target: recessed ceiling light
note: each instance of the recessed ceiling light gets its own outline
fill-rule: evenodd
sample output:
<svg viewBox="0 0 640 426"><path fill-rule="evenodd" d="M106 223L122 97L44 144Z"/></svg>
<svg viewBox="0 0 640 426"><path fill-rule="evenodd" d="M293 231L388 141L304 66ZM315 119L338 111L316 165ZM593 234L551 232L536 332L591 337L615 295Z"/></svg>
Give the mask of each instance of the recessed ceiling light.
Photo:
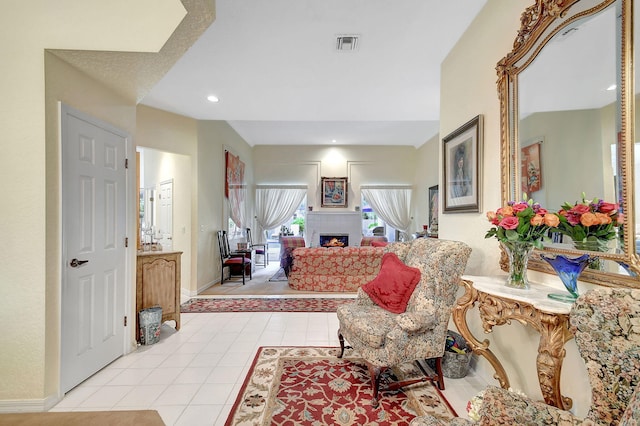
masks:
<svg viewBox="0 0 640 426"><path fill-rule="evenodd" d="M211 102L215 103L219 102L219 98L217 96L213 95L210 95L206 98Z"/></svg>
<svg viewBox="0 0 640 426"><path fill-rule="evenodd" d="M613 84L609 86L606 90L608 91L612 91L616 89L617 87L617 85L615 84Z"/></svg>

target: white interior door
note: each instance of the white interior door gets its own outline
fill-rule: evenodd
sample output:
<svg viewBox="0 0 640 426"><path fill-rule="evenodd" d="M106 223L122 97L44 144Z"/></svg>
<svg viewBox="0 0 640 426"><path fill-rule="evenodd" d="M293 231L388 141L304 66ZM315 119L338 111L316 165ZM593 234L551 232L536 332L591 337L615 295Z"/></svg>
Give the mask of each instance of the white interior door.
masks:
<svg viewBox="0 0 640 426"><path fill-rule="evenodd" d="M160 183L158 199L158 240L162 246L163 250L173 250L173 244L173 181L171 180Z"/></svg>
<svg viewBox="0 0 640 426"><path fill-rule="evenodd" d="M63 106L62 115L62 213L63 227L62 246L61 391L66 392L124 353L125 282L126 254L125 244L126 228L126 176L125 163L127 144L127 134Z"/></svg>

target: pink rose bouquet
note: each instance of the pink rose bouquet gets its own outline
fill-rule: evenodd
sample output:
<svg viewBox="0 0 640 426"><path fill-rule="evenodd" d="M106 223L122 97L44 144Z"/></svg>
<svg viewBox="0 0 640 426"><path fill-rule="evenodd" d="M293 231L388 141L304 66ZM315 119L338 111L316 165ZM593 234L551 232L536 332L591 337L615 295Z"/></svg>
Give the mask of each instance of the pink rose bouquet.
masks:
<svg viewBox="0 0 640 426"><path fill-rule="evenodd" d="M538 248L542 249L542 240L546 237L547 233L550 228L556 228L560 222L559 216L549 212L531 199L527 200L525 195L525 201L516 202L510 201L504 206L495 211L491 211L487 212L487 218L494 226L487 231L485 238L495 237L502 242L527 242Z"/></svg>

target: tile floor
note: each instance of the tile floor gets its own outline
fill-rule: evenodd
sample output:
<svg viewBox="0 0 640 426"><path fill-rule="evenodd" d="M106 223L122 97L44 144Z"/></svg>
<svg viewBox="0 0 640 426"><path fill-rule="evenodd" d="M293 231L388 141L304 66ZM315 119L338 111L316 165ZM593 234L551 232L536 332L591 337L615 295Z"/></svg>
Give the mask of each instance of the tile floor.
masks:
<svg viewBox="0 0 640 426"><path fill-rule="evenodd" d="M117 360L71 391L50 411L72 411L150 409L158 410L166 425L224 425L224 424L259 346L339 346L336 333L338 325L335 313L275 313L211 313L181 314L182 326L179 332L174 331L172 321L163 324L160 341L153 345L141 346L135 351ZM460 379L446 379L444 394L461 417L466 417L466 403L474 395L486 386L486 382L471 371L467 377ZM267 280L275 272L270 269L254 275L254 280Z"/></svg>

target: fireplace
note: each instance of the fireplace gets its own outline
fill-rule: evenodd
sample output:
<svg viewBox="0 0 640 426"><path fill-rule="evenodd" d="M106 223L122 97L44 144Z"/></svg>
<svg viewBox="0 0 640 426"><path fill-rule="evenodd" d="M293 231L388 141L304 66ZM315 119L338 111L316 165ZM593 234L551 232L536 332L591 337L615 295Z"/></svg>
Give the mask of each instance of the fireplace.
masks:
<svg viewBox="0 0 640 426"><path fill-rule="evenodd" d="M349 245L349 234L343 233L329 233L325 234L319 234L320 240L320 247L345 247Z"/></svg>
<svg viewBox="0 0 640 426"><path fill-rule="evenodd" d="M348 241L345 241L345 245L354 246L359 245L362 235L362 212L337 212L315 211L306 212L305 235L306 247L323 247L320 239L320 235L341 236L349 236Z"/></svg>

